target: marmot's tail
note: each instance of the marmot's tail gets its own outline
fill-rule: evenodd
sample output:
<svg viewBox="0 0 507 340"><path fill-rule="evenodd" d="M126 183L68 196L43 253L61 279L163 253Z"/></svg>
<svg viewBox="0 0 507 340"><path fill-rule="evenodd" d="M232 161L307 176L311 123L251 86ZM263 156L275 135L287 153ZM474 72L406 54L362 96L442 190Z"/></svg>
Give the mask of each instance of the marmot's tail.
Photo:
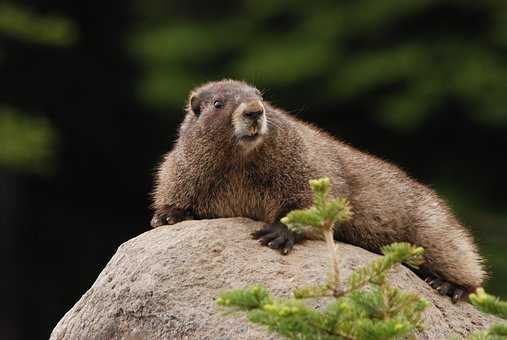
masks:
<svg viewBox="0 0 507 340"><path fill-rule="evenodd" d="M417 216L415 232L412 242L425 248L425 267L438 276L452 283L460 285L470 291L482 286L487 275L484 269L483 260L479 254L478 250L470 234L466 228L462 226L442 201L435 196L431 195L425 202L421 202L416 215Z"/></svg>

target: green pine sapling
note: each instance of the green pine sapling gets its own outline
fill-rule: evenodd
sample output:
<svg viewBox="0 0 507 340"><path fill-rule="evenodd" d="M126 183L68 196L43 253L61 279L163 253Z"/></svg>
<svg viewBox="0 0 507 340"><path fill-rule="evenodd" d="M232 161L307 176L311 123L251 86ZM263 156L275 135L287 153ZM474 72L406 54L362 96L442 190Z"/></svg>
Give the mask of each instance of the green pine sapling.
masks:
<svg viewBox="0 0 507 340"><path fill-rule="evenodd" d="M329 252L331 263L331 278L329 284L329 288L333 291L333 295L337 297L340 295L340 280L337 251L334 239L334 228L337 223L342 223L347 221L352 217L352 212L349 204L347 200L343 198L339 198L328 200L328 196L330 188L330 182L328 178L324 178L317 180L311 180L310 185L312 189L313 195L314 206L306 210L294 210L280 220L292 230L299 232L314 228L320 231L323 235Z"/></svg>
<svg viewBox="0 0 507 340"><path fill-rule="evenodd" d="M314 195L314 206L305 210L294 210L281 220L292 230L301 231L310 228L315 228L323 233L331 259L331 274L329 279L323 284L293 290L293 299L274 299L263 285L255 285L247 289L230 290L221 294L216 302L232 311L242 311L247 313L248 319L252 322L266 326L272 331L291 339L390 339L409 335L422 326L422 313L427 306L426 302L415 294L404 293L388 284L386 280L387 272L395 265L403 262L411 266L416 266L422 262L423 249L406 243L397 243L381 248L384 256L353 272L343 285L340 280L337 248L333 239L334 228L351 218L352 211L346 199L341 198L329 199L330 181L326 178L309 181ZM323 310L317 310L303 304L304 299L332 297L332 301Z"/></svg>
<svg viewBox="0 0 507 340"><path fill-rule="evenodd" d="M478 288L476 292L469 295L470 302L480 310L486 313L498 316L503 319L507 320L507 302L500 301L498 298L486 293L483 288ZM468 339L473 340L494 340L507 339L507 323L497 324L492 325L488 330L473 333Z"/></svg>

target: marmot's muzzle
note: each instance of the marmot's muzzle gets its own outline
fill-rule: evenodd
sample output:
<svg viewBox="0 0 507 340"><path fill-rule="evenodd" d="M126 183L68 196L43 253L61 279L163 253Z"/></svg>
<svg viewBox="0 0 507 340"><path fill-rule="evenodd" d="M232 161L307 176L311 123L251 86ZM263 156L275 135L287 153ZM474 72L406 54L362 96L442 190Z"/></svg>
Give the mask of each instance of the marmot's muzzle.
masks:
<svg viewBox="0 0 507 340"><path fill-rule="evenodd" d="M258 120L264 113L264 107L260 101L258 100L257 100L247 103L242 113L243 116L254 121Z"/></svg>

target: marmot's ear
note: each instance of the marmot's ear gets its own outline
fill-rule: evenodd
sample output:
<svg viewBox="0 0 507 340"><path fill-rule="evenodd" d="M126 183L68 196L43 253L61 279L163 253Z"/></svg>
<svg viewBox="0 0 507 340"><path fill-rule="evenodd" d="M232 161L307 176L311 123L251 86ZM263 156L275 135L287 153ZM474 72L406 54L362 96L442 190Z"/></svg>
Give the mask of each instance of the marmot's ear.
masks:
<svg viewBox="0 0 507 340"><path fill-rule="evenodd" d="M200 113L200 101L196 93L192 93L189 98L187 106L187 111L191 111L193 113L198 116Z"/></svg>
<svg viewBox="0 0 507 340"><path fill-rule="evenodd" d="M192 112L197 116L199 116L201 112L201 99L200 99L198 94L194 93L192 93L189 102L189 107Z"/></svg>
<svg viewBox="0 0 507 340"><path fill-rule="evenodd" d="M210 95L210 93L206 91L202 91L198 92L195 92L190 95L189 105L189 109L197 116L201 115L203 101L207 99Z"/></svg>

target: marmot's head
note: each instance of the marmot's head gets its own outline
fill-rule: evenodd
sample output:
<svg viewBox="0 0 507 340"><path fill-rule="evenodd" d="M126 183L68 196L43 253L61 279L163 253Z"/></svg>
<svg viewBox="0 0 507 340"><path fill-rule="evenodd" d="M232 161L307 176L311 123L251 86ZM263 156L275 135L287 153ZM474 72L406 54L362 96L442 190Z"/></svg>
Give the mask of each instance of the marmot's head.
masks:
<svg viewBox="0 0 507 340"><path fill-rule="evenodd" d="M265 105L260 91L244 82L231 80L223 80L205 84L191 91L187 107L187 116L181 128L182 131L189 129L197 129L202 133L227 133L230 140L240 146L244 151L249 151L261 144L268 131L268 119Z"/></svg>

